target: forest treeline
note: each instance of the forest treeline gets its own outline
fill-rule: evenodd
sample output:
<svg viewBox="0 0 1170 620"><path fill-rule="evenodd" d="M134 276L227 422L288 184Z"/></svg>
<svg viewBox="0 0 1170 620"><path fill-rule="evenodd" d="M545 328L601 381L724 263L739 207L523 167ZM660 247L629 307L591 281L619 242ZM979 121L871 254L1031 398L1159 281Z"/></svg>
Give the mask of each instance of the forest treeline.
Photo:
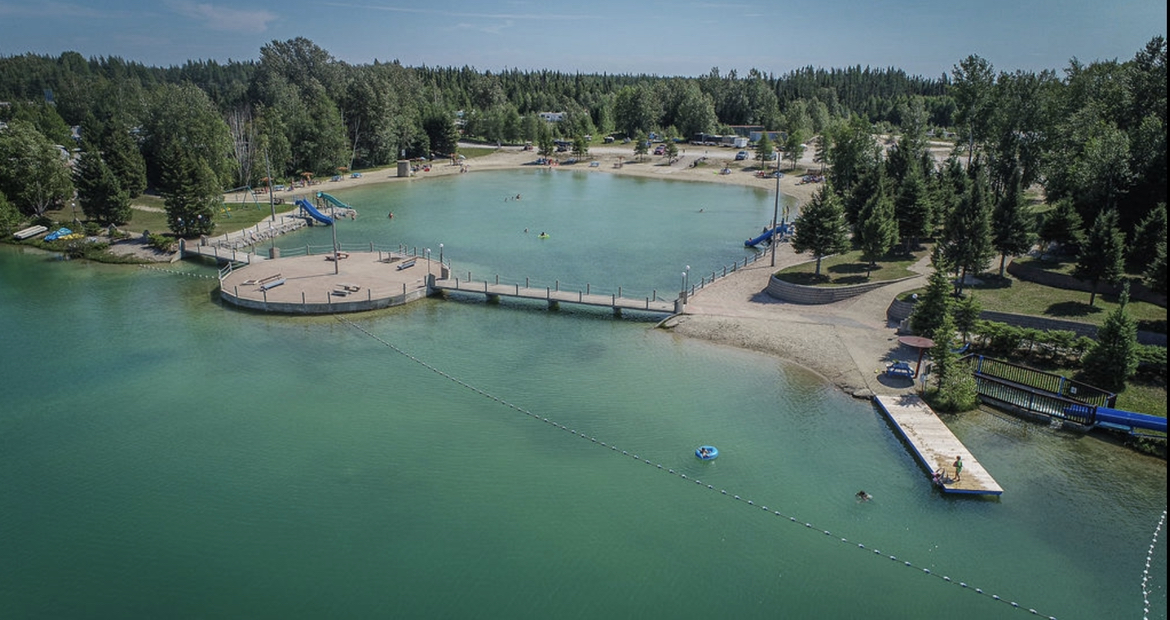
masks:
<svg viewBox="0 0 1170 620"><path fill-rule="evenodd" d="M306 38L272 42L261 48L259 60L239 62L191 61L181 66L153 67L115 57L85 58L71 51L56 57L29 54L0 58L0 162L0 200L28 219L76 198L90 220L116 224L130 218L128 199L152 187L167 199L169 220L180 235L210 231L212 204L224 188L260 185L266 177L282 180L392 164L397 158L453 154L463 136L492 143L546 142L549 136L566 138L658 135L685 138L697 133L730 133L729 125L755 125L785 133L779 149L794 161L804 148L817 148L817 158L831 166L830 179L857 244L867 227L897 244L940 233L973 183L991 206L1018 189L1040 185L1058 217L1048 219L1047 239L1073 248L1102 211L1116 212L1119 230L1132 235L1166 197L1166 100L1165 39L1157 36L1129 60L1071 61L1060 76L1055 72L999 72L978 55L959 60L951 73L934 78L913 77L896 68L799 69L782 75L712 71L699 77L565 73L553 71L479 71L471 67L406 67L396 62L344 63ZM944 132L955 141L955 156L941 167L926 154L927 140ZM81 150L76 163L64 169L53 144ZM885 212L886 201L894 223L878 225L871 212ZM544 122L537 112L563 112L561 122ZM881 144L878 134L895 135L896 144ZM80 143L70 136L70 126L80 126Z"/></svg>

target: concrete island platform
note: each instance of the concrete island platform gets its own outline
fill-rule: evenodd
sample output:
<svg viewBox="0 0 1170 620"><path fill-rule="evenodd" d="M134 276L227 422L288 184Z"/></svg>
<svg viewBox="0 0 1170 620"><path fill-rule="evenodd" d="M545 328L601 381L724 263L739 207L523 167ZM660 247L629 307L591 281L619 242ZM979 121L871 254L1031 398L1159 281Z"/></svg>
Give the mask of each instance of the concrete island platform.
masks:
<svg viewBox="0 0 1170 620"><path fill-rule="evenodd" d="M375 310L404 304L428 296L428 278L444 278L448 268L425 257L393 252L339 252L337 260L329 253L269 259L222 272L220 295L224 302L237 306L261 311L291 314L323 314Z"/></svg>

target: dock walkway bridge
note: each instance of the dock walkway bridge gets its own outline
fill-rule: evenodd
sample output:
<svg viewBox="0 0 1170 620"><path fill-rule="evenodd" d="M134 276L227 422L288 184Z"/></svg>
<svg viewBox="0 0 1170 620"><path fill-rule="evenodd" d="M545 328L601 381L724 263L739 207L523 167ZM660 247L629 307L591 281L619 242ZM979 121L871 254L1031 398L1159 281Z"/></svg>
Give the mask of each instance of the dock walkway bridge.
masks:
<svg viewBox="0 0 1170 620"><path fill-rule="evenodd" d="M230 249L211 244L181 244L181 256L211 258L220 263L219 278L221 285L235 272L250 265L267 265L265 272L280 273L280 259L319 256L328 260L336 253L342 258L354 255L351 260L331 262L330 273L368 269L367 264L395 264L395 274L411 274L419 270L427 274L417 284L428 295L464 294L485 296L489 302L499 302L501 298L510 298L541 301L553 310L564 304L609 308L619 317L624 310L655 313L676 314L683 312L688 298L717 280L744 268L766 255L762 252L749 255L742 260L692 278L689 269L681 274L681 289L664 293L657 290L642 291L619 286L608 288L598 287L590 283L570 284L561 280L543 281L502 279L499 275L478 278L470 272L455 274L450 262L440 252L437 258L430 249L402 246L388 247L369 242L361 244L342 243L337 246L269 247L264 243ZM350 312L401 304L416 298L411 292L416 284L399 282L403 290L392 295L400 300L373 305L372 290L386 289L387 272L383 269L365 274L373 279L363 286L369 308L354 303ZM314 294L310 291L301 295L302 301L297 312L305 312ZM320 301L333 312L338 304L326 292ZM263 295L261 308L286 307L268 303L267 295ZM401 271L418 263L418 270ZM358 255L370 256L367 260L358 259Z"/></svg>
<svg viewBox="0 0 1170 620"><path fill-rule="evenodd" d="M689 271L681 274L682 287L677 297L663 296L658 290L638 291L619 286L614 289L598 288L589 283L573 284L554 279L553 283L534 282L526 277L523 282L504 280L498 275L476 279L471 272L466 272L466 278L451 275L451 271L445 272L446 277L434 280L431 288L440 293L460 293L484 295L489 302L498 303L502 297L543 301L552 309L556 309L563 303L610 308L618 317L624 309L658 313L679 314L683 312L688 298L717 280L749 265L766 255L762 252L758 252L707 274L697 274L698 282L692 282Z"/></svg>
<svg viewBox="0 0 1170 620"><path fill-rule="evenodd" d="M1124 432L1133 436L1164 437L1167 431L1167 418L1115 409L1116 394L1099 388L1058 375L980 355L971 354L961 358L971 366L980 398L988 404L1053 422L1067 422L1086 429L1097 428Z"/></svg>

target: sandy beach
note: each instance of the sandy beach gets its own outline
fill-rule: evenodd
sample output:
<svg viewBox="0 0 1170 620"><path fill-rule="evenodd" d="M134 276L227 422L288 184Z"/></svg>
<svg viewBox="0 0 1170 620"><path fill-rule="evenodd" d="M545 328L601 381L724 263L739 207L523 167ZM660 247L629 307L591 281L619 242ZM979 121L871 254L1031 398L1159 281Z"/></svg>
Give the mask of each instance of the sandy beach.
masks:
<svg viewBox="0 0 1170 620"><path fill-rule="evenodd" d="M777 247L775 268L769 256L704 288L693 296L683 315L673 317L662 325L677 335L773 355L811 370L845 391L862 399L877 393L897 394L914 389L909 380L885 378L880 372L890 359L916 360L916 352L897 343L896 326L887 324L886 307L898 293L925 285L925 276L896 284L847 300L821 306L807 306L778 301L764 293L771 273L786 266L810 260L808 256L794 253L787 243ZM590 160L557 166L561 169L583 170L599 174L616 174L686 181L754 186L774 191L777 179L756 177L757 162L733 160L738 149L687 145L679 150L679 158L670 166L662 156L644 156L639 163L629 145L607 145L590 148ZM463 165L443 161L433 162L430 171L399 179L394 168L362 173L360 178L345 177L339 181L323 181L311 187L318 192L374 183L421 182L428 178L452 174L471 173L531 166L539 156L535 152L504 146L490 155L463 160ZM812 160L814 150L810 147L794 173L789 162L781 162L780 191L796 198L799 204L805 204L821 186L800 181L804 171L821 169ZM692 162L705 156L707 165L693 168ZM277 196L293 196L307 191L280 191ZM916 265L916 271L927 274L928 264ZM731 174L719 174L725 166Z"/></svg>

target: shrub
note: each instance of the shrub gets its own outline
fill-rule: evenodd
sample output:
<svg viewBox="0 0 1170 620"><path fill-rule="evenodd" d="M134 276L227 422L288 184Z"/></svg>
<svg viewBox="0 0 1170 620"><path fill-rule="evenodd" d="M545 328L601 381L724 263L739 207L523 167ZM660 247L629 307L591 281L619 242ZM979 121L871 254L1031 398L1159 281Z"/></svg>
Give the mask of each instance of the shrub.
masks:
<svg viewBox="0 0 1170 620"><path fill-rule="evenodd" d="M148 235L147 245L160 251L165 252L171 252L175 251L177 244L175 238L167 235L152 233Z"/></svg>

